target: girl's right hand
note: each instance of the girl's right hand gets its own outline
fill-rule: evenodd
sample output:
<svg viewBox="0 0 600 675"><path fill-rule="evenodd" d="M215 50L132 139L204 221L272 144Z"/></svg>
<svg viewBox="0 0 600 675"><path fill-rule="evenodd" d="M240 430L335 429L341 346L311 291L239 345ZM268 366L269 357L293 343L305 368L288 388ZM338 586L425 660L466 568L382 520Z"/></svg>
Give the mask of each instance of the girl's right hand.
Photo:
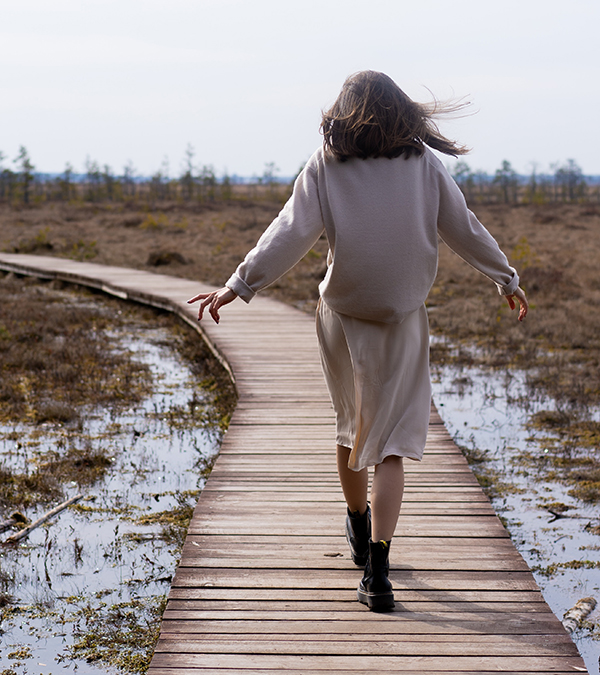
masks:
<svg viewBox="0 0 600 675"><path fill-rule="evenodd" d="M220 319L219 310L223 306L233 301L237 296L229 287L224 287L219 290L203 294L199 294L188 300L188 305L201 300L202 301L199 307L198 316L198 322L202 319L204 310L208 305L210 315L218 325Z"/></svg>
<svg viewBox="0 0 600 675"><path fill-rule="evenodd" d="M516 298L519 303L520 307L518 318L519 321L523 321L527 315L529 307L528 301L524 291L519 287L515 290L514 294L506 296L509 305L511 310L514 310L516 306L514 299Z"/></svg>

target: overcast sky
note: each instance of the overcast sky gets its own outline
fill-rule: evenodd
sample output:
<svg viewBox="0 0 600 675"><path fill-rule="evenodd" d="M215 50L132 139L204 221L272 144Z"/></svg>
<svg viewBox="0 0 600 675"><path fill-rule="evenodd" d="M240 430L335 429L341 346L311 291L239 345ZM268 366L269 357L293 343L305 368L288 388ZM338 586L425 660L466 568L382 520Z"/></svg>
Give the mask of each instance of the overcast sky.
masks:
<svg viewBox="0 0 600 675"><path fill-rule="evenodd" d="M0 149L11 167L20 145L26 146L37 171L62 171L68 161L80 172L88 156L119 174L129 160L142 175L152 174L167 157L171 176L179 176L187 143L195 148L197 165L212 165L218 174L261 175L267 162L274 162L282 175L293 175L319 145L320 111L333 102L346 76L360 69L385 71L415 100L430 100L429 88L438 98L468 97L474 114L463 119L442 122L442 131L474 149L466 159L471 167L492 173L507 158L520 173L529 173L535 161L539 171L548 171L551 164L574 158L586 174L600 174L600 38L600 4L599 0L505 0L501 3L478 0L298 0L0 0Z"/></svg>

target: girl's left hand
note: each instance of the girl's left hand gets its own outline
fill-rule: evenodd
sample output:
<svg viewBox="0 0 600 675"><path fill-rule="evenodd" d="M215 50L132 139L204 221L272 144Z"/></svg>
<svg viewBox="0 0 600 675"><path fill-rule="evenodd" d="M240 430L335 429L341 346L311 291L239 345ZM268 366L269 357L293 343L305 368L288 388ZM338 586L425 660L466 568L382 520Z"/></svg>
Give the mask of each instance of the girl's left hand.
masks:
<svg viewBox="0 0 600 675"><path fill-rule="evenodd" d="M216 291L195 296L187 301L189 305L202 299L198 313L198 322L202 319L204 310L208 305L210 314L217 325L220 319L219 310L223 306L233 301L237 296L229 287L224 287Z"/></svg>
<svg viewBox="0 0 600 675"><path fill-rule="evenodd" d="M519 286L515 291L513 295L506 296L509 305L511 310L514 310L516 306L514 299L516 298L518 300L520 307L518 318L519 321L523 321L527 315L529 307L528 301L524 292Z"/></svg>

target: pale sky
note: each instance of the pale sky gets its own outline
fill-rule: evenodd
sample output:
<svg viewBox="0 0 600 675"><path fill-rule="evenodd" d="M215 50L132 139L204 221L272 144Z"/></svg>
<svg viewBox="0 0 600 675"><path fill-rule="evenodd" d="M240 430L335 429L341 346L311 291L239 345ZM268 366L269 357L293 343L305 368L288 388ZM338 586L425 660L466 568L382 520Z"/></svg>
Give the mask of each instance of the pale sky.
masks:
<svg viewBox="0 0 600 675"><path fill-rule="evenodd" d="M194 146L197 165L212 165L218 174L261 175L267 162L274 162L282 175L293 175L322 141L318 131L321 110L333 102L347 74L369 68L386 72L415 100L430 100L429 88L438 98L465 97L473 103L471 117L442 122L442 131L474 149L465 159L471 167L493 173L505 158L521 173L529 173L534 161L539 171L549 171L550 164L573 158L587 174L600 174L600 1L594 0L505 0L501 3L482 0L297 0L0 0L0 151L7 155L3 165L12 167L20 145L26 146L37 171L62 171L68 161L81 172L87 156L119 174L129 160L144 176L156 172L167 156L172 177L180 175L186 145Z"/></svg>

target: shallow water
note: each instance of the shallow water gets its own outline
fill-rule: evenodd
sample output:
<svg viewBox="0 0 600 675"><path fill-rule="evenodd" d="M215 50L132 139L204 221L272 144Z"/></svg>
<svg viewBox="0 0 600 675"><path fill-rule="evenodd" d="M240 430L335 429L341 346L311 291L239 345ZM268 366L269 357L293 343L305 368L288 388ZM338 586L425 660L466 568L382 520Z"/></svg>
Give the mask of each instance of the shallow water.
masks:
<svg viewBox="0 0 600 675"><path fill-rule="evenodd" d="M34 428L25 425L0 429L0 464L20 470L36 455L61 447L78 446L106 449L112 460L105 477L92 486L83 489L74 483L66 487L65 498L84 492L85 500L61 513L16 546L0 548L0 572L9 581L5 590L13 599L11 606L16 609L5 618L0 636L0 671L10 668L19 675L76 672L90 674L114 672L111 668L87 662L71 651L76 642L89 639L91 633L104 632L107 643L115 637L110 631L126 628L128 621L143 627L145 622L155 623L177 563L178 547L171 537L164 538L161 524L139 525L139 517L194 505L204 482L203 473L218 449L218 437L205 429L200 417L193 414L205 404L197 381L175 350L164 346L173 340L168 330L137 322L113 334L120 348L134 352L134 358L150 366L154 379L153 394L131 409L114 415L104 410L90 410L79 429L49 424ZM49 510L50 506L29 509L26 514L31 521ZM0 535L3 541L10 532Z"/></svg>
<svg viewBox="0 0 600 675"><path fill-rule="evenodd" d="M492 498L493 507L503 519L518 550L531 568L573 561L600 561L600 537L585 530L586 523L600 524L598 509L568 495L568 488L558 482L536 479L536 471L523 466L520 456L524 450L538 456L550 451L535 441L535 433L526 427L528 417L539 410L555 410L554 402L529 391L525 381L525 372L510 372L462 366L444 366L434 370L433 382L434 400L447 428L458 445L485 453L485 461L481 466L496 472L500 481L518 489L513 492L500 488L501 494ZM599 606L588 618L595 623L600 619L600 569L563 569L550 577L534 570L534 575L548 604L559 618L581 598L592 596L599 602ZM589 631L582 629L572 635L586 663L590 675L599 675L600 642L591 638ZM573 508L562 518L556 519L543 507L544 503L561 502Z"/></svg>

